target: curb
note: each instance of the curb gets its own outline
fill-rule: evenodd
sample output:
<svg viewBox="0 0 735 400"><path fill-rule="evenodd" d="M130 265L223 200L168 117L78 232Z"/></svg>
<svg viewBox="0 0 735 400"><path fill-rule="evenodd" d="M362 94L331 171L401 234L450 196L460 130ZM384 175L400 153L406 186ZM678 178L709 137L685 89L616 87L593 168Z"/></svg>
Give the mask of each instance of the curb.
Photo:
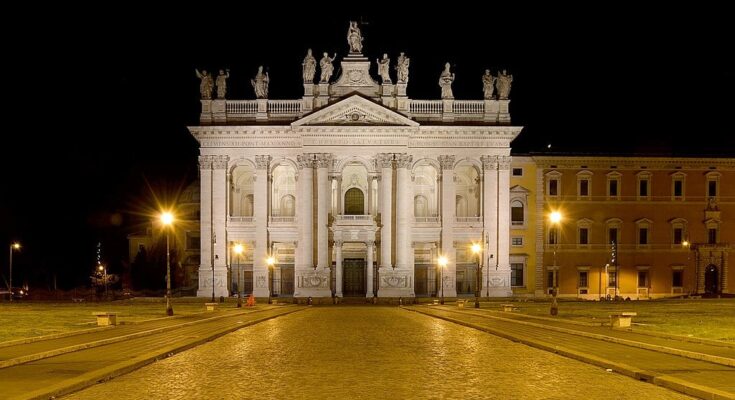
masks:
<svg viewBox="0 0 735 400"><path fill-rule="evenodd" d="M436 315L420 310L400 307L405 310L436 318L495 335L506 339L533 347L565 356L583 362L605 368L629 377L639 380L655 384L662 387L686 394L708 399L718 400L723 399L735 399L735 394L703 386L665 375L658 375L654 372L641 369L625 364L619 363L556 345L548 344L538 340L514 335L495 329L478 325L448 317Z"/></svg>

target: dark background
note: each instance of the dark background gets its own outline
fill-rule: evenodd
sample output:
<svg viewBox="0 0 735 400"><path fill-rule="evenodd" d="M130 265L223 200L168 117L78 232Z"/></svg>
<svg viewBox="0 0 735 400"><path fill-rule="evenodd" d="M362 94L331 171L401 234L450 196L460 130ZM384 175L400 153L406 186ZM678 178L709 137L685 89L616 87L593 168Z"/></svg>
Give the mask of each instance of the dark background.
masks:
<svg viewBox="0 0 735 400"><path fill-rule="evenodd" d="M301 61L310 46L318 60L322 52L338 53L338 62L347 52L346 34L349 20L360 20L365 54L374 59L388 52L393 66L400 50L411 58L408 96L415 99L439 99L437 80L445 62L450 62L455 73L454 94L457 99L481 99L481 74L506 68L514 77L510 100L513 124L525 127L513 144L514 152L578 152L674 156L735 155L735 138L730 119L735 85L731 30L723 9L664 8L649 10L612 5L595 9L509 7L491 3L478 5L412 6L401 3L368 4L359 12L331 13L344 7L316 3L305 9L236 8L222 2L193 9L161 9L123 7L31 10L7 17L23 28L1 27L5 40L7 96L4 115L0 243L0 272L7 278L7 249L12 239L21 241L24 249L14 255L14 282L47 287L55 273L62 288L86 283L96 260L96 242L102 242L102 257L114 273L127 256L127 234L143 229L158 200L165 202L197 177L197 145L185 127L199 123L199 81L193 70L229 68L228 99L254 99L249 80L262 64L271 76L270 99L292 99L302 97Z"/></svg>

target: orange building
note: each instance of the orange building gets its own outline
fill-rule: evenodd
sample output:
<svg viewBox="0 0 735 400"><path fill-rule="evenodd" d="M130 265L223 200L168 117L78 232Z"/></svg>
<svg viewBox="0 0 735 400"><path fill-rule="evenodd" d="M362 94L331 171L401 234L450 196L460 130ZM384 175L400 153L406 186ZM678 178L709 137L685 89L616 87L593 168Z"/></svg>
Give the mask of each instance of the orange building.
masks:
<svg viewBox="0 0 735 400"><path fill-rule="evenodd" d="M735 230L731 225L735 211L735 158L601 157L593 157L577 155L535 155L534 159L537 169L536 190L537 210L543 210L543 215L537 215L536 236L543 243L536 243L536 259L544 261L535 267L535 292L537 296L551 294L556 286L558 296L596 299L605 296L639 299L655 298L685 294L718 294L735 292L735 282L729 267L730 244L735 240ZM553 222L550 215L559 212L559 222Z"/></svg>

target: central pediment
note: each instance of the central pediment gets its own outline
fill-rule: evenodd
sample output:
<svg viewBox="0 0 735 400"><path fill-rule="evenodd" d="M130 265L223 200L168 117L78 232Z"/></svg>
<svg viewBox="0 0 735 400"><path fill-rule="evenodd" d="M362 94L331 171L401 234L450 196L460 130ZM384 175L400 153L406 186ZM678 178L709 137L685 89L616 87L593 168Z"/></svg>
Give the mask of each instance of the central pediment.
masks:
<svg viewBox="0 0 735 400"><path fill-rule="evenodd" d="M340 125L352 125L373 126L377 125L390 126L419 126L418 123L391 109L361 96L357 94L353 94L332 104L326 106L293 122L291 126Z"/></svg>

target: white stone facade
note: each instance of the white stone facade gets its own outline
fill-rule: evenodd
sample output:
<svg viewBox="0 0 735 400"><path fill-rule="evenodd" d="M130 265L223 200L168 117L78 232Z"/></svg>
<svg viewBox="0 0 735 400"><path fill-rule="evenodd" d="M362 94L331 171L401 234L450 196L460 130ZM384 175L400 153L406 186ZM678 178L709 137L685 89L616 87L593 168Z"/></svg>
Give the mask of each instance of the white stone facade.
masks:
<svg viewBox="0 0 735 400"><path fill-rule="evenodd" d="M509 253L510 212L509 205L510 143L522 129L509 125L508 100L413 100L406 97L405 83L378 85L368 73L373 67L367 57L352 53L341 62L341 75L332 83L305 83L305 97L297 100L202 100L201 125L188 128L201 146L201 259L198 296L210 297L229 294L235 264L249 273L247 280L237 279L238 286L258 297L292 296L297 298L343 296L414 297L472 295L477 288L475 270L478 260L467 253L471 243L483 243L481 296L511 296ZM231 245L242 242L247 250L241 261L231 254ZM436 260L441 254L448 258L448 266L440 272ZM269 266L266 259L275 257L275 265Z"/></svg>

